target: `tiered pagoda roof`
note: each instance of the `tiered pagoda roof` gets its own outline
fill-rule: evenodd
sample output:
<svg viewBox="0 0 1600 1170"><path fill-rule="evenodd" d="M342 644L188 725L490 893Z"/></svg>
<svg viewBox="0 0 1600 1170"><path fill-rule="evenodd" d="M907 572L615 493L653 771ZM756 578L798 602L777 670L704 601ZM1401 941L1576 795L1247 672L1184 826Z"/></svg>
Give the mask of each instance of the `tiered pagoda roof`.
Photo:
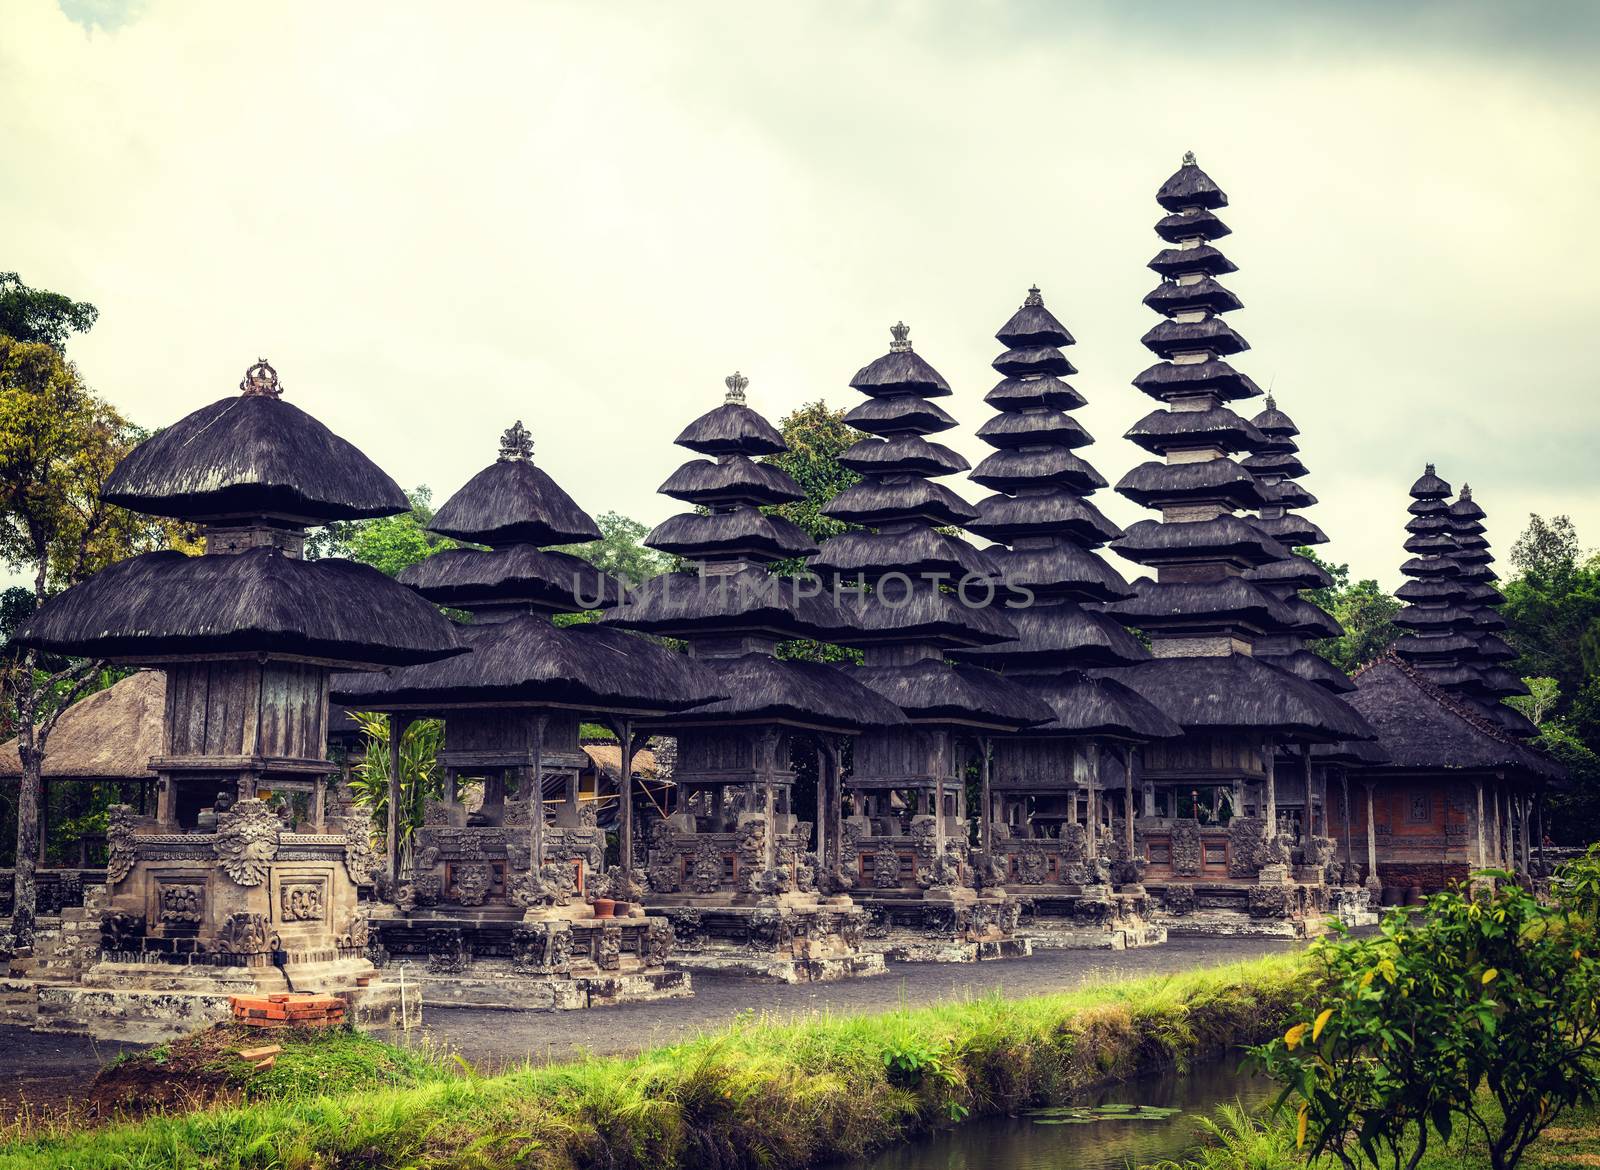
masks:
<svg viewBox="0 0 1600 1170"><path fill-rule="evenodd" d="M138 446L108 477L103 497L130 510L194 522L207 532L206 556L157 551L118 562L48 602L19 632L18 641L59 653L118 661L155 663L201 656L234 657L256 654L367 668L429 662L462 652L452 628L435 609L375 569L343 559L302 560L304 529L337 520L394 515L410 507L398 485L348 442L284 399L276 371L263 359L247 372L239 394L199 409Z"/></svg>
<svg viewBox="0 0 1600 1170"><path fill-rule="evenodd" d="M775 427L746 404L747 378L737 372L725 379L726 401L688 425L675 442L709 458L689 460L672 473L658 490L699 509L667 519L646 537L646 545L681 555L692 567L650 579L602 616L604 624L687 640L694 659L717 678L722 699L683 711L666 720L671 724L775 724L838 732L904 723L899 709L828 664L773 657L780 641L809 637L832 639L850 628L851 615L827 596L771 571L774 562L816 552L816 546L797 525L760 509L804 498L804 492L783 470L754 460L788 449Z"/></svg>
<svg viewBox="0 0 1600 1170"><path fill-rule="evenodd" d="M441 710L493 703L530 708L553 707L603 714L654 714L677 710L722 694L714 679L690 659L648 640L594 624L552 625L552 614L575 612L616 601L618 583L580 558L540 545L581 543L601 536L592 519L533 460L532 441L520 421L503 434L497 461L478 473L439 509L429 529L452 538L495 547L445 550L404 571L399 579L429 601L470 611L473 622L456 626L460 640L473 651L463 658L393 671L383 676L340 675L332 682L335 701L359 709Z"/></svg>
<svg viewBox="0 0 1600 1170"><path fill-rule="evenodd" d="M1106 612L1149 635L1156 661L1138 668L1137 687L1187 728L1253 730L1315 740L1364 739L1370 735L1359 719L1324 687L1250 656L1259 643L1271 655L1274 637L1317 636L1323 628L1320 611L1307 612L1292 589L1264 587L1272 575L1253 572L1279 563L1290 565L1289 581L1301 573L1286 542L1304 536L1305 522L1286 518L1286 509L1314 502L1287 474L1302 470L1274 409L1262 416L1278 434L1274 440L1228 405L1261 394L1256 384L1226 360L1249 347L1223 316L1242 305L1217 279L1236 268L1212 243L1230 232L1216 214L1228 197L1189 155L1156 194L1165 214L1155 229L1167 246L1148 265L1163 278L1144 302L1164 318L1141 339L1160 360L1133 379L1137 387L1164 405L1131 428L1127 437L1163 459L1134 467L1116 486L1121 495L1161 513L1161 519L1137 521L1112 546L1119 554L1156 572L1135 582L1136 596L1108 604ZM1252 524L1236 512L1265 509L1270 520ZM1235 460L1242 452L1261 457L1254 469Z"/></svg>
<svg viewBox="0 0 1600 1170"><path fill-rule="evenodd" d="M1427 677L1436 686L1451 689L1470 689L1480 685L1479 675L1468 659L1476 649L1473 615L1462 605L1473 589L1464 579L1449 515L1450 484L1439 477L1431 463L1411 487L1405 550L1411 554L1400 570L1409 579L1395 594L1405 605L1392 620L1407 633L1396 641L1392 650L1402 660Z"/></svg>
<svg viewBox="0 0 1600 1170"><path fill-rule="evenodd" d="M1149 660L1150 654L1121 624L1099 611L1098 604L1131 598L1135 591L1095 551L1123 533L1086 498L1106 481L1075 452L1093 443L1092 437L1070 413L1086 401L1061 378L1077 372L1061 351L1075 340L1045 306L1036 286L995 337L1008 348L991 363L1004 377L987 398L1000 411L979 430L979 437L997 450L972 472L971 479L997 491L977 504L978 517L967 527L1001 542L984 551L1010 587L1032 594L1031 604L1008 611L1017 636L1001 643L955 651L956 656L1016 678L1055 710L1054 720L1029 729L1027 735L1067 735L1143 739L1177 736L1182 730L1126 683L1084 675L1086 669L1131 665Z"/></svg>
<svg viewBox="0 0 1600 1170"><path fill-rule="evenodd" d="M1250 420L1263 439L1241 463L1255 476L1266 502L1261 505L1255 527L1278 542L1288 551L1285 557L1247 571L1245 577L1276 597L1300 620L1292 630L1265 638L1256 645L1256 656L1336 693L1347 693L1353 687L1343 672L1307 648L1308 641L1338 636L1343 632L1336 620L1300 593L1333 584L1330 575L1319 565L1294 549L1328 542L1320 528L1291 509L1309 506L1315 499L1296 482L1307 474L1294 437L1300 430L1269 393L1263 410Z"/></svg>
<svg viewBox="0 0 1600 1170"><path fill-rule="evenodd" d="M944 378L913 350L906 325L894 325L890 351L859 370L850 384L869 400L848 413L845 420L869 435L846 451L840 461L862 475L862 480L838 495L824 510L829 517L867 529L831 537L808 563L824 579L871 589L854 603L855 627L836 640L866 649L868 663L853 673L861 682L896 703L914 722L957 723L1000 731L1048 722L1055 713L1026 691L988 670L942 660L947 649L1000 644L1018 637L1018 630L1002 608L966 603L956 588L964 579L991 582L1000 575L994 562L957 538L936 531L941 527L964 527L980 519L980 513L937 478L969 467L959 454L924 437L954 426L954 420L930 400L952 393ZM1000 490L1035 483L1086 486L1099 478L1065 449L1032 450L1006 447L985 462L982 483ZM1057 376L1071 369L1063 357L1034 357L1039 347L1022 344L1001 360L1021 372L1045 371L1049 376L1031 384L1008 376L1009 394L1059 405L1077 397ZM1002 523L1027 527L1036 522L1025 507ZM944 574L947 589L923 575ZM1037 340L1019 329L1019 342Z"/></svg>

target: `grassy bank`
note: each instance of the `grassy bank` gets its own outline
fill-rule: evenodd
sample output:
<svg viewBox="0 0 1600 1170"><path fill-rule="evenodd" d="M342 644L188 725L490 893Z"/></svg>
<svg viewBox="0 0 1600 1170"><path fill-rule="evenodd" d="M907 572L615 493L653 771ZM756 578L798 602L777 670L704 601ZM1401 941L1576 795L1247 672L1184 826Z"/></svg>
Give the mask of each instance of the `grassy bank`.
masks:
<svg viewBox="0 0 1600 1170"><path fill-rule="evenodd" d="M753 1017L723 1031L630 1058L599 1058L480 1077L442 1062L421 1075L408 1063L409 1085L327 1093L290 1076L271 1099L72 1132L42 1132L0 1148L0 1170L138 1170L145 1167L306 1168L408 1166L420 1169L519 1166L542 1168L802 1167L855 1155L958 1120L1060 1101L1084 1086L1170 1068L1268 1037L1303 989L1306 966L1293 955L1062 994L1010 1000L997 997L860 1017L815 1016L787 1024Z"/></svg>

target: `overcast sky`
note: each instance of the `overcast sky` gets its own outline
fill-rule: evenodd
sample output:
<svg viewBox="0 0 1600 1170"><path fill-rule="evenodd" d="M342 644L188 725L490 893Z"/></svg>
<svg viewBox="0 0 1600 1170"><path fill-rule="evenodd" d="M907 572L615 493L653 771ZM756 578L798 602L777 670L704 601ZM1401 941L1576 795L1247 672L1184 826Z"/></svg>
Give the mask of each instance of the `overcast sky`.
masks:
<svg viewBox="0 0 1600 1170"><path fill-rule="evenodd" d="M1188 148L1229 194L1231 285L1247 306L1229 318L1254 347L1236 361L1297 420L1330 556L1396 585L1407 487L1430 459L1452 483L1471 482L1503 561L1529 512L1571 514L1587 544L1600 544L1600 412L1592 286L1600 263L1600 5L1585 3L885 3L199 3L7 0L0 9L0 268L99 306L100 324L69 347L90 383L142 425L162 425L231 392L257 355L276 364L290 399L360 446L405 486L431 485L438 503L493 457L500 431L520 417L535 434L537 459L592 513L615 509L653 524L678 508L654 490L683 457L670 438L721 397L723 376L738 367L751 378L750 403L774 419L808 400L853 405L849 376L886 348L895 319L954 387L952 444L976 459L998 329L1034 281L1074 335L1093 462L1112 482L1144 456L1120 434L1154 405L1128 383L1151 359L1136 340L1157 319L1138 302L1153 285L1155 190ZM1123 523L1142 513L1106 491L1096 501Z"/></svg>

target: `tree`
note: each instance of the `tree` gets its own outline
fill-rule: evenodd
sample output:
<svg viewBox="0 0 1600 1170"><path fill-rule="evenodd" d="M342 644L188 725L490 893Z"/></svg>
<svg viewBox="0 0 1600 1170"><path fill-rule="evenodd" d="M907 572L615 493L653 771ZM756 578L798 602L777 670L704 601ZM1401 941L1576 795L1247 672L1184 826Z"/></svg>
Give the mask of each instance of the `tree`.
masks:
<svg viewBox="0 0 1600 1170"><path fill-rule="evenodd" d="M0 335L17 341L42 343L58 350L63 348L69 334L87 332L99 317L97 307L86 302L75 302L62 294L30 288L22 284L16 272L0 272Z"/></svg>
<svg viewBox="0 0 1600 1170"><path fill-rule="evenodd" d="M179 526L138 516L103 502L100 489L113 468L145 435L84 386L75 368L51 344L0 337L0 562L30 577L27 597L10 591L4 599L7 621L20 621L53 593L77 583L116 559L193 538ZM38 814L44 753L56 720L68 705L105 676L92 664L43 656L32 649L6 656L0 688L11 724L18 736L22 773L19 789L13 930L18 947L31 946L36 902L34 869L38 850Z"/></svg>
<svg viewBox="0 0 1600 1170"><path fill-rule="evenodd" d="M1558 515L1547 521L1537 514L1530 514L1528 526L1511 547L1511 560L1526 578L1532 578L1549 585L1572 573L1577 566L1581 555L1581 548L1575 526L1567 515Z"/></svg>
<svg viewBox="0 0 1600 1170"><path fill-rule="evenodd" d="M770 512L792 522L818 542L849 529L849 525L822 514L822 509L840 493L861 480L860 475L841 465L838 457L848 448L868 436L843 422L846 411L829 409L823 400L800 407L780 421L780 431L789 450L766 457L761 461L777 467L791 476L806 494L805 499L769 508Z"/></svg>
<svg viewBox="0 0 1600 1170"><path fill-rule="evenodd" d="M431 489L424 484L406 493L411 506L409 512L366 520L337 522L326 526L308 538L306 548L307 558L344 557L369 565L392 577L444 549L459 547L457 541L427 531L435 513L431 505Z"/></svg>
<svg viewBox="0 0 1600 1170"><path fill-rule="evenodd" d="M443 798L443 780L438 764L438 754L443 744L443 722L438 719L421 719L410 722L400 736L400 769L399 850L407 855L416 829L422 824L427 801ZM351 712L352 719L359 725L365 741L360 758L352 767L351 790L353 803L369 812L375 842L387 829L389 794L389 739L390 718L387 714Z"/></svg>
<svg viewBox="0 0 1600 1170"><path fill-rule="evenodd" d="M1296 552L1326 569L1332 579L1332 585L1305 592L1305 597L1336 619L1345 631L1341 636L1312 642L1310 649L1348 674L1378 657L1402 633L1392 620L1402 607L1401 603L1382 589L1375 579L1364 579L1351 583L1349 567L1345 564L1334 565L1319 558L1311 548L1301 547Z"/></svg>
<svg viewBox="0 0 1600 1170"><path fill-rule="evenodd" d="M1528 688L1528 694L1507 697L1506 702L1537 726L1542 726L1554 711L1561 698L1559 687L1555 679L1547 677L1530 677L1522 680Z"/></svg>
<svg viewBox="0 0 1600 1170"><path fill-rule="evenodd" d="M637 585L673 568L674 562L672 556L644 546L643 541L649 530L643 523L613 511L607 511L596 520L603 537L599 540L573 546L568 551L629 585Z"/></svg>

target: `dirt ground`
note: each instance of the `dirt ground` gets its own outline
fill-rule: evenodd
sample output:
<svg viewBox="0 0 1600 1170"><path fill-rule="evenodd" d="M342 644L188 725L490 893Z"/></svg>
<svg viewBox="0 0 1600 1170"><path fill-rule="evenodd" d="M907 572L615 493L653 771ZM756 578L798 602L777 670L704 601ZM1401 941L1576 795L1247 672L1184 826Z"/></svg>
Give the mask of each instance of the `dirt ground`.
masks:
<svg viewBox="0 0 1600 1170"><path fill-rule="evenodd" d="M694 998L575 1012L525 1013L425 1006L422 1028L404 1036L397 1031L378 1034L396 1043L425 1043L457 1053L486 1072L525 1060L556 1061L583 1051L601 1054L630 1052L683 1039L724 1025L741 1012L763 1013L782 1019L823 1011L845 1014L872 1012L993 993L1018 997L1243 960L1288 949L1294 944L1264 939L1175 939L1162 946L1123 952L1042 951L1029 958L964 965L891 963L887 975L816 985L797 985L713 975L696 976ZM0 1116L10 1117L23 1108L53 1108L86 1101L96 1071L120 1052L137 1046L79 1036L44 1035L13 1026L0 1026Z"/></svg>

